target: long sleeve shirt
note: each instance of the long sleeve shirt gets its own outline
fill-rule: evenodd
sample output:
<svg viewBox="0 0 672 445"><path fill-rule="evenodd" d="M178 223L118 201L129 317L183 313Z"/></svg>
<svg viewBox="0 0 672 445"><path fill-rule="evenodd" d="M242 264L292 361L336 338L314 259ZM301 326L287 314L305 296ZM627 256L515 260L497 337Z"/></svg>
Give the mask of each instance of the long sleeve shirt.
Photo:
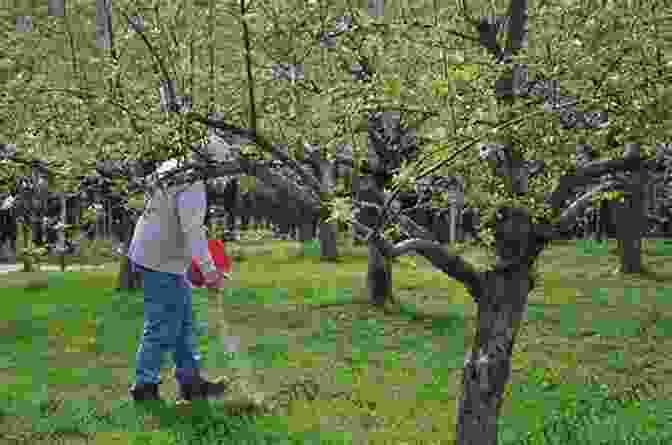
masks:
<svg viewBox="0 0 672 445"><path fill-rule="evenodd" d="M139 265L154 270L184 275L191 266L192 257L196 257L203 265L213 264L209 254L206 232L203 224L207 207L205 185L203 180L190 185L169 187L166 192L156 190L136 225L133 237L127 253L132 271Z"/></svg>

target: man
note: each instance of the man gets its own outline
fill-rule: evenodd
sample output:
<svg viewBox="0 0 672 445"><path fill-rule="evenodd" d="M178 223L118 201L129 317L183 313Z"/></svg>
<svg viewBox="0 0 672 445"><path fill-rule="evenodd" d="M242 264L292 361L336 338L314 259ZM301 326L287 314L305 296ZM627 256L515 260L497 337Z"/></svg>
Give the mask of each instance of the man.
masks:
<svg viewBox="0 0 672 445"><path fill-rule="evenodd" d="M191 184L168 187L165 191L156 189L136 225L128 253L131 272L138 267L143 273L144 305L144 329L137 353L135 382L129 390L134 401L160 400L158 389L164 352L172 351L175 364L175 375L178 385L178 400L188 401L222 395L226 389L226 384L219 379L213 383L201 377L199 370L199 358L194 341L191 287L186 274L192 263L192 257L196 257L205 280L205 285L210 289L220 289L228 276L217 270L209 254L204 224L206 213L206 190L203 180ZM176 161L171 160L164 163L157 171L159 175L176 166Z"/></svg>

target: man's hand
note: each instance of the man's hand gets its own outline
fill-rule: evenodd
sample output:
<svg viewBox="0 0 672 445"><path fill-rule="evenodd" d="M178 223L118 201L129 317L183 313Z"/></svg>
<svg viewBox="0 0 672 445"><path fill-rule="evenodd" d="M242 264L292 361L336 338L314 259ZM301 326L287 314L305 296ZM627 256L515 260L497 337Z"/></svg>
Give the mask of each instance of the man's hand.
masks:
<svg viewBox="0 0 672 445"><path fill-rule="evenodd" d="M205 286L209 289L220 289L224 287L224 281L232 278L231 277L230 274L224 273L218 270L215 270L204 274Z"/></svg>

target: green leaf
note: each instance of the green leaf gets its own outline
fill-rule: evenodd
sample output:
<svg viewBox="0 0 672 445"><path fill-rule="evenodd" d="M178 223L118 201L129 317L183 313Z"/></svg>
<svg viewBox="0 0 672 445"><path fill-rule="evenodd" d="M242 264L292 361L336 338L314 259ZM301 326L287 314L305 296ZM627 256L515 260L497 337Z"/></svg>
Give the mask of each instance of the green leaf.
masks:
<svg viewBox="0 0 672 445"><path fill-rule="evenodd" d="M455 81L468 81L466 82L477 80L480 76L480 66L476 64L459 64L450 66L448 73L448 79Z"/></svg>
<svg viewBox="0 0 672 445"><path fill-rule="evenodd" d="M434 79L431 86L432 95L439 98L446 97L450 95L450 81L446 79Z"/></svg>
<svg viewBox="0 0 672 445"><path fill-rule="evenodd" d="M397 77L392 79L387 79L383 80L383 92L386 96L395 98L399 98L401 94L401 81Z"/></svg>

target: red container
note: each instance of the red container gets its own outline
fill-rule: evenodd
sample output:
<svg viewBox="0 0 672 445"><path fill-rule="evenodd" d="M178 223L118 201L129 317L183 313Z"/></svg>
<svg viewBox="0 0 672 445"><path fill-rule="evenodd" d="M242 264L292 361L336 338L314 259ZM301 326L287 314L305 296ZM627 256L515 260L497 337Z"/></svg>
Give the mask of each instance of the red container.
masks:
<svg viewBox="0 0 672 445"><path fill-rule="evenodd" d="M225 273L231 273L232 267L232 259L225 254L225 245L223 241L219 240L208 240L208 249L217 269ZM192 257L192 264L188 274L188 279L194 287L204 287L204 278L198 265L196 257Z"/></svg>

